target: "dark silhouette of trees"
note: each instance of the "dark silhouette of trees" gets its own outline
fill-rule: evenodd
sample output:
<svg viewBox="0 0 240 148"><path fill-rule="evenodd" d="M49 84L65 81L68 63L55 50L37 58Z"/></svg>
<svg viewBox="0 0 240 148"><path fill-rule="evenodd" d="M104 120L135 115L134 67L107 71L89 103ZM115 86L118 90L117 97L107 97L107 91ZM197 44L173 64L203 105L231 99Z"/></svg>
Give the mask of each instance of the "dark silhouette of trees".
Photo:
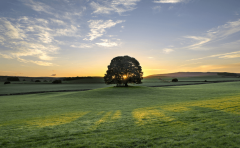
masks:
<svg viewBox="0 0 240 148"><path fill-rule="evenodd" d="M10 81L20 81L18 77L8 77L7 80Z"/></svg>
<svg viewBox="0 0 240 148"><path fill-rule="evenodd" d="M9 83L11 82L8 81L4 82L4 84L11 84Z"/></svg>
<svg viewBox="0 0 240 148"><path fill-rule="evenodd" d="M173 82L178 82L178 79L177 78L173 78L172 81Z"/></svg>
<svg viewBox="0 0 240 148"><path fill-rule="evenodd" d="M51 83L55 84L59 84L63 82L60 80L55 80Z"/></svg>
<svg viewBox="0 0 240 148"><path fill-rule="evenodd" d="M139 63L135 58L127 56L119 56L112 59L107 71L104 77L104 80L106 84L117 84L117 86L121 86L121 85L125 84L126 88L128 85L128 83L134 83L139 84L143 83L141 81L143 78L143 74L142 69Z"/></svg>
<svg viewBox="0 0 240 148"><path fill-rule="evenodd" d="M35 80L35 82L42 82L39 80Z"/></svg>

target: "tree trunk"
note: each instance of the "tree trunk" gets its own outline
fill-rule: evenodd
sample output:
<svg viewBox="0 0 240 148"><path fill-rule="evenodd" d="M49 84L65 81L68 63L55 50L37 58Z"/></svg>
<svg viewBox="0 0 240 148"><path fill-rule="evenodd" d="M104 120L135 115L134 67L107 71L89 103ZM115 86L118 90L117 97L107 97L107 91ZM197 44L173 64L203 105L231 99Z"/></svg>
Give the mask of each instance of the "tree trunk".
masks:
<svg viewBox="0 0 240 148"><path fill-rule="evenodd" d="M125 83L125 87L128 87L128 85L129 84Z"/></svg>

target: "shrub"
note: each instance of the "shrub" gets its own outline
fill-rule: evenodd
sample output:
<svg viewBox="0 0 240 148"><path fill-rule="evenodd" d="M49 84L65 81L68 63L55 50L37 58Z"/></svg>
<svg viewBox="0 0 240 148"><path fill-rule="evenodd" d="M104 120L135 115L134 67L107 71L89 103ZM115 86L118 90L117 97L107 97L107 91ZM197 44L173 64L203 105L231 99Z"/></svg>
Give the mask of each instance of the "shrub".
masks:
<svg viewBox="0 0 240 148"><path fill-rule="evenodd" d="M47 82L47 80L44 80L44 82Z"/></svg>
<svg viewBox="0 0 240 148"><path fill-rule="evenodd" d="M176 78L172 79L172 82L178 82L178 80L179 79Z"/></svg>
<svg viewBox="0 0 240 148"><path fill-rule="evenodd" d="M22 81L26 81L24 78Z"/></svg>
<svg viewBox="0 0 240 148"><path fill-rule="evenodd" d="M42 82L39 80L35 80L35 82Z"/></svg>
<svg viewBox="0 0 240 148"><path fill-rule="evenodd" d="M62 81L60 80L55 80L51 83L56 84L62 83Z"/></svg>
<svg viewBox="0 0 240 148"><path fill-rule="evenodd" d="M206 82L207 82L207 80L203 81Z"/></svg>
<svg viewBox="0 0 240 148"><path fill-rule="evenodd" d="M11 82L8 81L4 82L4 84L11 84L9 83Z"/></svg>

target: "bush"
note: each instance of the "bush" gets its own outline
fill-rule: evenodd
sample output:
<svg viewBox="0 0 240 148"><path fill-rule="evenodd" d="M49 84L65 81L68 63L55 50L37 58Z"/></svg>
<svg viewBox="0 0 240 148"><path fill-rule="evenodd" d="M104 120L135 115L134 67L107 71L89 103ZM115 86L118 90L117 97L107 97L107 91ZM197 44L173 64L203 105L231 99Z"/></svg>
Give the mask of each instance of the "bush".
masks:
<svg viewBox="0 0 240 148"><path fill-rule="evenodd" d="M178 80L179 79L176 78L172 79L172 82L178 82Z"/></svg>
<svg viewBox="0 0 240 148"><path fill-rule="evenodd" d="M4 82L4 84L11 84L9 83L11 82L8 81Z"/></svg>
<svg viewBox="0 0 240 148"><path fill-rule="evenodd" d="M51 83L56 84L62 83L62 81L60 80L55 80Z"/></svg>
<svg viewBox="0 0 240 148"><path fill-rule="evenodd" d="M39 80L35 80L35 82L42 82Z"/></svg>
<svg viewBox="0 0 240 148"><path fill-rule="evenodd" d="M44 82L49 82L46 80L44 80Z"/></svg>
<svg viewBox="0 0 240 148"><path fill-rule="evenodd" d="M26 81L24 78L22 81Z"/></svg>
<svg viewBox="0 0 240 148"><path fill-rule="evenodd" d="M7 80L10 81L20 81L18 77L8 77Z"/></svg>

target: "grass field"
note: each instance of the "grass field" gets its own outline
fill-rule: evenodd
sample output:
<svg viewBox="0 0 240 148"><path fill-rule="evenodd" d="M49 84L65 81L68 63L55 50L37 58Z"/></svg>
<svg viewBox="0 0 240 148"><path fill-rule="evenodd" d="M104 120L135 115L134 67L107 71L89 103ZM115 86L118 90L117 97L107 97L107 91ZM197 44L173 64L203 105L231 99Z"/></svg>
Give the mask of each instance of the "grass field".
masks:
<svg viewBox="0 0 240 148"><path fill-rule="evenodd" d="M117 84L106 85L103 78L94 78L90 79L83 79L67 81L62 81L62 84L53 84L50 82L30 82L31 79L26 79L26 81L15 81L11 82L12 83L8 85L4 85L4 81L0 83L0 94L21 93L29 92L44 91L68 90L87 89L92 89L110 87L114 86ZM182 77L178 78L179 82L175 83L170 82L170 83L161 81L157 78L159 77L151 78L145 78L142 80L143 84L129 84L132 86L158 86L173 85L192 84L201 83L205 83L204 80L211 81L219 81L236 80L240 80L240 78L232 77L209 76L208 76L203 76L199 77ZM162 77L162 79L169 81L171 81L173 77ZM200 81L198 82L191 82L193 81ZM43 81L45 80L40 80Z"/></svg>
<svg viewBox="0 0 240 148"><path fill-rule="evenodd" d="M240 147L240 82L227 82L223 83L201 85L181 86L153 88L141 86L123 87L122 88L110 87L100 88L88 91L78 92L44 93L38 94L11 96L0 96L0 147L67 147L168 147L218 147Z"/></svg>

